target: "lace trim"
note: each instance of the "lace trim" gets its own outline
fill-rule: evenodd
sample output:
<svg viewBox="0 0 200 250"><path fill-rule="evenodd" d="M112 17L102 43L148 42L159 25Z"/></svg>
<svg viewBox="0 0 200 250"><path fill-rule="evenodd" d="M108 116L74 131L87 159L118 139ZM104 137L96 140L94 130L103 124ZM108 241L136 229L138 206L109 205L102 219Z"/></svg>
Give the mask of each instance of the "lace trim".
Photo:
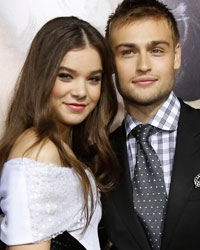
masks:
<svg viewBox="0 0 200 250"><path fill-rule="evenodd" d="M24 167L26 178L27 190L29 195L28 200L33 238L34 242L38 242L42 240L48 240L57 236L65 231L69 231L82 230L85 225L86 221L85 217L82 211L83 200L82 187L75 173L72 168L59 167L50 163L43 163L25 158L21 158L22 164ZM96 193L96 187L92 176L89 171L86 171L91 182L94 193L94 202L98 201L99 197Z"/></svg>

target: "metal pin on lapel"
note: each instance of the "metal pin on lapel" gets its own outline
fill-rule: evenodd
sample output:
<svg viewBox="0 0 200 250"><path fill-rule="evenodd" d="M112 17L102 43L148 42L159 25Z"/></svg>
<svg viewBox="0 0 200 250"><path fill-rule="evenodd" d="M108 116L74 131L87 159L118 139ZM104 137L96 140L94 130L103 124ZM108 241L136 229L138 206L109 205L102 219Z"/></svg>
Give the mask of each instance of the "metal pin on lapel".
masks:
<svg viewBox="0 0 200 250"><path fill-rule="evenodd" d="M195 188L199 188L200 186L200 174L196 175L196 177L194 179Z"/></svg>

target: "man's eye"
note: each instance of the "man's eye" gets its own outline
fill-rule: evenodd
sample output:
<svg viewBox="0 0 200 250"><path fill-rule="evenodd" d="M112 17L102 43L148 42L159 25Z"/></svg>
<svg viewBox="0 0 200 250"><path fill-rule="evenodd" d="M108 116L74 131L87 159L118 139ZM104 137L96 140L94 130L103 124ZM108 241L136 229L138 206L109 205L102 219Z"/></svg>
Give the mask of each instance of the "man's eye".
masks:
<svg viewBox="0 0 200 250"><path fill-rule="evenodd" d="M58 76L60 78L63 80L70 80L74 78L69 74L65 73L64 73L59 73Z"/></svg>
<svg viewBox="0 0 200 250"><path fill-rule="evenodd" d="M130 55L134 52L131 50L124 50L120 53L123 55Z"/></svg>
<svg viewBox="0 0 200 250"><path fill-rule="evenodd" d="M161 49L156 48L152 50L152 53L155 54L162 54L163 52L163 50Z"/></svg>

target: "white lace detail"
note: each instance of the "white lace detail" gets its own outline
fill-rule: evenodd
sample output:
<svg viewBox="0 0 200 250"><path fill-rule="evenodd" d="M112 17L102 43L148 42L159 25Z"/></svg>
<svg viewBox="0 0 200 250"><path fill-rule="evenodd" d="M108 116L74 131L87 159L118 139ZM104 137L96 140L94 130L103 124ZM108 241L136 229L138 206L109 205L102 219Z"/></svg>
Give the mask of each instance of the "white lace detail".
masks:
<svg viewBox="0 0 200 250"><path fill-rule="evenodd" d="M82 211L83 199L82 189L77 176L71 168L59 167L53 164L39 162L25 158L21 158L22 163L25 167L24 168L26 176L27 190L29 195L28 200L30 212L32 232L33 239L35 242L54 237L66 230L69 232L81 229L85 226L86 220ZM96 190L93 178L88 170L86 172L92 184L93 190ZM94 202L97 198L96 192L94 192Z"/></svg>

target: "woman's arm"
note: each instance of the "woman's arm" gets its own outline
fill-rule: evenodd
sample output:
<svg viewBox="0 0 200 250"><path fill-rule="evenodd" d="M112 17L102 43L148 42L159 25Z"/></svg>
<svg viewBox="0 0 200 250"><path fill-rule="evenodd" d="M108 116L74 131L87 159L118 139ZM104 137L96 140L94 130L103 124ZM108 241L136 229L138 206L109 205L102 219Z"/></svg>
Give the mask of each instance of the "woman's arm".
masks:
<svg viewBox="0 0 200 250"><path fill-rule="evenodd" d="M51 241L45 241L37 244L36 243L34 244L19 245L17 246L8 246L7 245L6 250L50 250L50 247Z"/></svg>
<svg viewBox="0 0 200 250"><path fill-rule="evenodd" d="M3 197L4 207L2 210L6 216L11 216L9 221L6 217L3 223L6 224L5 229L5 233L7 242L3 239L5 244L11 245L13 246L7 246L5 250L50 250L51 241L41 241L54 234L57 234L61 230L55 231L58 229L54 226L52 230L51 226L49 230L45 230L40 234L44 233L43 237L37 238L38 237L32 238L32 229L30 226L32 222L34 226L38 221L29 217L30 212L30 208L28 205L28 195L30 190L26 187L27 183L26 178L29 178L24 173L24 166L27 164L31 165L29 162L24 164L24 160L25 161L33 159L32 166L40 164L40 168L35 167L33 171L36 176L38 176L37 172L44 174L42 170L46 163L51 163L57 166L61 165L59 154L55 146L52 142L48 140L43 143L42 149L40 144L30 150L27 154L27 159L26 157L23 159L25 152L36 142L35 135L32 130L22 135L17 141L13 147L9 156L9 160L15 160L14 169L16 171L6 171L12 168L6 167L3 175L1 183L5 190L3 193L9 197ZM41 191L44 196L49 194L49 190L48 183L44 184ZM22 220L16 220L15 209L18 211L18 216ZM43 220L43 209L39 209L42 213L39 217L41 216L41 221ZM38 225L35 230L39 232L40 228ZM13 231L17 233L17 236L13 237ZM18 197L18 196L22 198L21 203L19 198L15 199L14 197ZM28 219L28 223L24 223L25 220ZM50 175L49 179L54 180ZM11 224L6 223L7 219ZM28 244L23 244L27 242L32 242ZM9 181L10 186L6 185ZM17 180L16 184L13 180ZM15 186L19 187L17 190ZM2 189L0 192L0 197L1 195ZM62 169L60 166L58 169ZM5 210L9 208L9 211ZM12 164L13 162L7 163ZM20 162L15 163L20 160ZM42 167L41 166L42 162L43 163ZM27 169L26 173L29 171ZM41 242L34 243L38 241ZM1 184L0 187L1 190Z"/></svg>

